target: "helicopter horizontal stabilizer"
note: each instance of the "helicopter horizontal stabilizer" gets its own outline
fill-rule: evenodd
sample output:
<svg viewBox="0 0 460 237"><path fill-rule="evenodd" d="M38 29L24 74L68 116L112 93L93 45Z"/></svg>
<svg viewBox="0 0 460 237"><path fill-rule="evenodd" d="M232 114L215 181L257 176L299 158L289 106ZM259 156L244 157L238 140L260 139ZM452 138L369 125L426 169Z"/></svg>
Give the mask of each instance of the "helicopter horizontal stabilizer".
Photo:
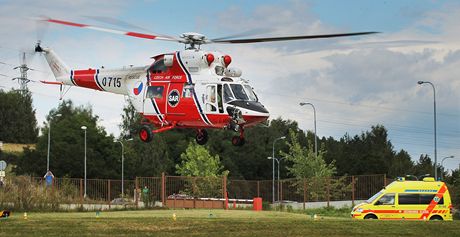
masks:
<svg viewBox="0 0 460 237"><path fill-rule="evenodd" d="M58 85L63 85L64 83L63 82L53 81L45 81L41 80L40 82L45 84Z"/></svg>

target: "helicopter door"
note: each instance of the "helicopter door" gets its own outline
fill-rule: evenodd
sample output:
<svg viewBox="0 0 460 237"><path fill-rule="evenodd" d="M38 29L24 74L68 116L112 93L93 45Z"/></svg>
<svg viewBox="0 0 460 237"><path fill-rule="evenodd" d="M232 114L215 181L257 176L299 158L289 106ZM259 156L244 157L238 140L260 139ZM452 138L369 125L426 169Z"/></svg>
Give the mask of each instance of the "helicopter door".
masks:
<svg viewBox="0 0 460 237"><path fill-rule="evenodd" d="M144 102L144 114L147 115L157 115L158 119L162 121L159 122L163 122L164 118L166 102L166 95L165 95L168 88L168 83L152 83L148 88L146 94L146 96Z"/></svg>
<svg viewBox="0 0 460 237"><path fill-rule="evenodd" d="M223 111L222 98L218 92L218 90L217 85L208 85L206 88L205 104L206 112L209 113L222 113ZM222 91L222 87L223 86L219 85L220 89L220 91Z"/></svg>

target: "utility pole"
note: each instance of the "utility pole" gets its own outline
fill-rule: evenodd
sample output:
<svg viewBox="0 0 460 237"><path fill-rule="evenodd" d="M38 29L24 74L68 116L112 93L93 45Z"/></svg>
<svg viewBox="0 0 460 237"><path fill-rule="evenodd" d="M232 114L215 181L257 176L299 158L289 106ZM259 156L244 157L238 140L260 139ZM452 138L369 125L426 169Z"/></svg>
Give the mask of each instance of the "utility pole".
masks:
<svg viewBox="0 0 460 237"><path fill-rule="evenodd" d="M25 53L22 53L22 64L19 66L14 67L13 69L19 69L21 76L19 77L14 78L11 80L17 80L20 86L20 90L23 94L28 90L27 85L30 81L27 76L27 72L34 69L29 68L26 63L26 58Z"/></svg>

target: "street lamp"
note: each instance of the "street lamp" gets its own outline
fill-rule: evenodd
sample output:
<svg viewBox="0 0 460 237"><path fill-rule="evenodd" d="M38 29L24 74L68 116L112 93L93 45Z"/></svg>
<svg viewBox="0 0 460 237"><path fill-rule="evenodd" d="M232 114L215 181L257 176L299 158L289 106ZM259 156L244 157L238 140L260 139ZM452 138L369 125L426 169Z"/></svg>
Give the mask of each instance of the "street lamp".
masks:
<svg viewBox="0 0 460 237"><path fill-rule="evenodd" d="M419 86L420 85L425 84L429 84L431 85L433 89L434 113L434 154L435 158L434 163L435 164L434 167L435 173L434 171L435 176L435 180L439 180L437 178L437 167L436 169L437 163L437 143L436 128L437 130L436 121L436 93L434 85L431 82L427 81L418 81Z"/></svg>
<svg viewBox="0 0 460 237"><path fill-rule="evenodd" d="M317 156L317 137L316 133L317 135L316 124L316 111L315 107L312 103L308 103L302 102L298 104L301 106L307 105L311 105L313 109L314 113L314 131L315 141L314 139L315 145L315 159Z"/></svg>
<svg viewBox="0 0 460 237"><path fill-rule="evenodd" d="M443 167L443 171L442 169L443 172L441 172L441 180L443 180L443 177L444 168L443 164L444 160L451 158L455 158L454 157L452 154L451 156L445 157L443 158L441 162L441 166Z"/></svg>
<svg viewBox="0 0 460 237"><path fill-rule="evenodd" d="M275 162L273 159L272 167L273 165L273 170L272 175L273 173L272 184L272 198L273 196L272 200L274 204L275 202ZM275 157L274 148L276 141L281 140L287 138L284 136L277 138L273 141L272 152L272 157Z"/></svg>
<svg viewBox="0 0 460 237"><path fill-rule="evenodd" d="M48 127L49 125L48 134L48 140L47 157L47 171L46 171L47 173L50 169L49 166L50 150L50 142L51 134L50 136L51 132L51 123L52 119L51 117L49 123ZM57 114L53 117L60 117L63 115L59 113L60 114Z"/></svg>
<svg viewBox="0 0 460 237"><path fill-rule="evenodd" d="M87 161L86 154L87 147L86 144L86 133L87 127L85 126L81 126L81 129L84 130L84 197L85 199L87 195L86 191L87 183L87 176L86 159Z"/></svg>
<svg viewBox="0 0 460 237"><path fill-rule="evenodd" d="M122 194L122 198L124 198L124 146L121 140L114 140L115 144L117 142L121 144L122 151L121 154L121 161L122 165L121 170L121 186ZM125 141L130 141L134 139L131 138Z"/></svg>
<svg viewBox="0 0 460 237"><path fill-rule="evenodd" d="M278 178L276 179L278 179L277 186L278 184L278 188L277 197L278 203L280 203L280 165L281 159L282 161L285 157L280 158L276 158L268 157L267 159L277 160L276 161L278 166L277 167Z"/></svg>

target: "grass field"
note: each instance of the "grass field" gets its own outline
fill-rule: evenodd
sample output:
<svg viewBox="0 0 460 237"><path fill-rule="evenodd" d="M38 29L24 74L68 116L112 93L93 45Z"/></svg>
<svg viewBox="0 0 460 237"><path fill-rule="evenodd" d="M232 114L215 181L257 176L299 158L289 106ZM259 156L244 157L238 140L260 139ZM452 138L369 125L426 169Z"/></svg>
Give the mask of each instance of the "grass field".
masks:
<svg viewBox="0 0 460 237"><path fill-rule="evenodd" d="M309 215L283 212L264 211L259 212L236 210L232 211L216 210L152 210L150 211L125 211L101 212L97 219L95 212L76 213L28 213L28 219L24 220L23 213L14 213L9 219L0 219L0 236L135 236L284 236L417 236L460 236L460 221L446 222L384 221L372 220L360 221L337 217L321 217L316 221ZM177 216L176 222L172 217L174 212Z"/></svg>
<svg viewBox="0 0 460 237"><path fill-rule="evenodd" d="M24 149L24 147L28 147L31 149L35 149L36 144L23 144L7 143L3 143L2 151L9 153L22 153Z"/></svg>

